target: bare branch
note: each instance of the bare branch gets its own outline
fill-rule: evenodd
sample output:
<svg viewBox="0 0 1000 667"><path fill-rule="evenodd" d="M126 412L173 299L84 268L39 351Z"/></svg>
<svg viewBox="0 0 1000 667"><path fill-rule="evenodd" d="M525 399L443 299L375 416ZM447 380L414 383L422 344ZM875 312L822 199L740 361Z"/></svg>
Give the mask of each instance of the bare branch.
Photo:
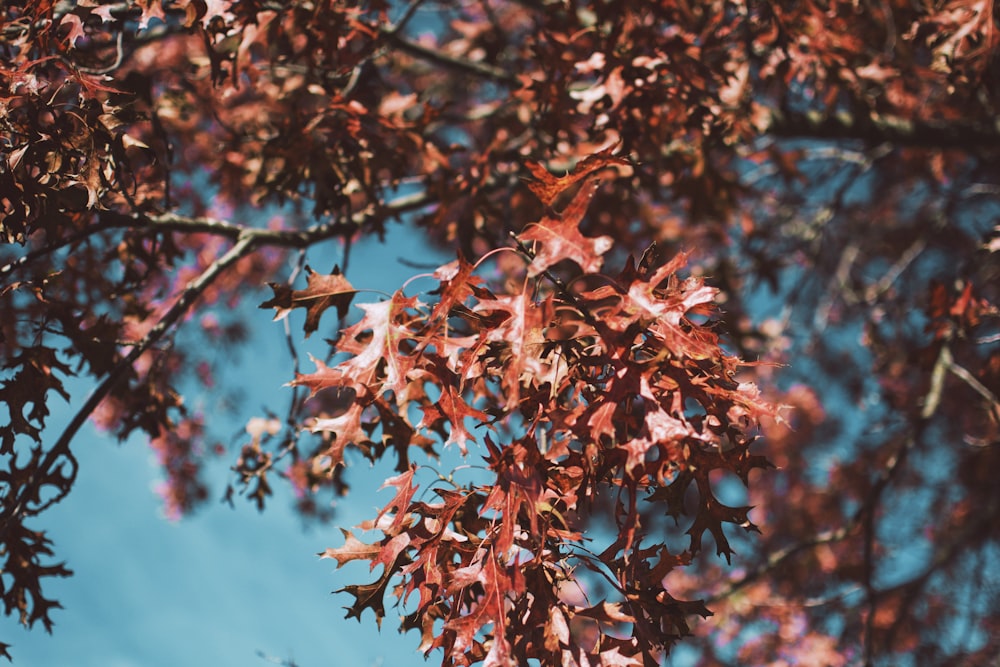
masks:
<svg viewBox="0 0 1000 667"><path fill-rule="evenodd" d="M865 292L865 299L868 304L874 303L877 298L885 293L906 269L923 251L926 247L926 241L922 238L918 238L910 245L893 265L875 284L868 287Z"/></svg>
<svg viewBox="0 0 1000 667"><path fill-rule="evenodd" d="M171 213L154 216L107 214L106 219L64 241L36 252L33 256L38 257L107 229L135 227L167 231L206 232L235 238L235 245L186 286L177 300L155 326L115 366L89 396L28 480L7 502L0 517L2 534L16 517L37 513L38 509L29 511L24 505L33 495L39 482L61 456L69 456L71 441L88 418L140 356L158 342L190 309L202 293L227 269L240 259L262 246L306 248L313 244L343 233L350 226L359 226L376 217L383 219L425 206L432 201L426 193L418 193L397 199L388 205L356 214L347 223L337 222L316 225L300 231L256 229L209 218L191 218ZM26 262L16 261L2 268L0 274L8 272Z"/></svg>
<svg viewBox="0 0 1000 667"><path fill-rule="evenodd" d="M814 317L813 326L814 331L822 333L825 329L837 295L844 297L851 292L848 284L851 270L860 252L860 247L855 243L850 243L843 250L836 270L829 283L826 294L818 306Z"/></svg>
<svg viewBox="0 0 1000 667"><path fill-rule="evenodd" d="M804 551L821 545L835 543L846 539L856 527L856 523L852 522L836 530L821 532L812 539L797 543L776 551L771 554L764 563L737 579L731 582L720 591L705 599L706 603L717 602L731 595L740 589L754 582L775 569L794 556Z"/></svg>
<svg viewBox="0 0 1000 667"><path fill-rule="evenodd" d="M231 238L252 237L255 247L281 247L301 249L363 227L367 223L384 220L431 205L436 201L428 192L420 192L400 197L384 205L370 206L348 218L314 225L302 230L273 230L242 226L209 218L189 218L172 213L153 216L130 216L135 223L146 223L152 228L169 231L200 232L224 235Z"/></svg>
<svg viewBox="0 0 1000 667"><path fill-rule="evenodd" d="M874 587L874 573L875 567L874 558L876 513L875 508L879 500L879 495L875 495L869 512L866 513L863 519L863 570L862 577L867 599L867 614L865 618L862 646L864 647L865 657L864 663L866 667L872 667L874 658L874 641L875 621L879 598Z"/></svg>
<svg viewBox="0 0 1000 667"><path fill-rule="evenodd" d="M866 500L847 523L837 529L821 532L811 539L805 540L773 552L764 563L729 584L719 592L707 598L706 603L718 602L773 571L791 558L805 551L821 545L839 542L850 537L868 516L873 514L881 494L903 464L908 454L915 446L926 423L926 418L917 425L917 431L904 439L897 450L886 463L872 487Z"/></svg>
<svg viewBox="0 0 1000 667"><path fill-rule="evenodd" d="M413 17L418 9L423 4L424 0L412 0L407 7L403 15L388 32L398 34L402 32Z"/></svg>
<svg viewBox="0 0 1000 667"><path fill-rule="evenodd" d="M285 446L277 458L279 458L292 449L297 439L297 433L296 418L303 402L299 385L293 385L291 398L285 422L287 435L285 439ZM300 370L300 359L292 333L290 320L286 316L283 320L283 333L292 363L293 377L298 377ZM305 266L305 250L301 249L299 253L296 263L286 283L289 287L293 286L294 282Z"/></svg>

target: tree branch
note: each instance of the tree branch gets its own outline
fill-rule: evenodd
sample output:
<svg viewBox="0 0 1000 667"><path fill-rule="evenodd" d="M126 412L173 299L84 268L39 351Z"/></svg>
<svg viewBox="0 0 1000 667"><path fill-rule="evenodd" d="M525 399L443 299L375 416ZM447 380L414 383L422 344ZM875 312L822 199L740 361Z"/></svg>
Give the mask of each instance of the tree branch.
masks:
<svg viewBox="0 0 1000 667"><path fill-rule="evenodd" d="M709 604L718 602L728 597L740 589L754 582L775 569L792 557L803 551L825 544L835 543L847 538L856 527L856 523L852 522L835 530L827 531L817 534L814 538L788 546L771 554L765 562L742 577L729 583L723 590L706 598L705 602Z"/></svg>
<svg viewBox="0 0 1000 667"><path fill-rule="evenodd" d="M434 204L436 199L425 191L412 194L400 197L385 205L371 206L345 220L336 220L311 226L301 230L274 230L249 227L209 218L192 218L172 213L151 216L137 215L127 216L135 226L147 225L151 229L194 233L201 232L221 235L236 239L242 236L252 236L255 247L267 246L301 249L360 228L371 221L384 220Z"/></svg>
<svg viewBox="0 0 1000 667"><path fill-rule="evenodd" d="M441 52L410 41L402 37L393 30L387 30L382 33L388 42L394 47L419 59L439 65L449 69L469 74L511 87L520 87L520 82L516 76L502 69L484 63L456 58Z"/></svg>
<svg viewBox="0 0 1000 667"><path fill-rule="evenodd" d="M254 249L256 239L252 233L240 238L232 248L208 267L202 274L188 284L177 300L155 326L115 366L82 405L38 467L34 470L25 484L21 486L4 509L2 530L4 534L10 521L16 517L36 513L24 507L26 502L34 493L41 475L46 473L55 463L58 458L69 453L70 442L88 418L140 356L162 338L170 329L191 307L202 293L229 267Z"/></svg>
<svg viewBox="0 0 1000 667"><path fill-rule="evenodd" d="M997 511L1000 506L995 496L993 501L973 514L971 519L958 530L956 534L935 550L929 563L920 573L901 582L876 591L877 596L882 597L905 591L907 596L900 605L900 611L910 606L934 575L943 568L948 566L959 557L970 552L967 548L968 544L996 525ZM891 643L905 618L904 614L898 614L886 635L887 646Z"/></svg>
<svg viewBox="0 0 1000 667"><path fill-rule="evenodd" d="M1000 127L968 122L913 119L885 115L866 118L844 114L825 116L817 113L787 114L774 110L767 133L778 137L838 140L860 140L873 145L889 143L900 146L947 149L959 149L979 154L1000 151Z"/></svg>
<svg viewBox="0 0 1000 667"><path fill-rule="evenodd" d="M25 505L35 492L40 481L62 456L70 456L70 443L84 423L139 357L159 341L188 311L199 297L223 272L240 259L262 246L304 248L345 232L352 225L359 227L374 218L384 219L426 206L434 200L426 193L421 192L399 198L388 205L356 214L347 222L333 222L312 226L304 230L272 230L247 227L209 218L191 218L172 213L155 216L106 214L107 218L96 225L54 245L33 253L36 258L106 229L136 227L164 231L200 232L217 234L234 238L235 245L186 286L178 299L143 339L134 345L126 356L121 359L89 396L29 478L5 504L0 517L0 542L13 518L38 512L26 509ZM0 269L0 275L26 263L19 260Z"/></svg>
<svg viewBox="0 0 1000 667"><path fill-rule="evenodd" d="M154 215L133 213L127 214L110 211L100 212L98 222L64 238L32 251L0 267L0 278L36 260L102 232L114 229L132 229L159 232L204 233L223 236L235 241L245 235L253 235L255 247L269 246L301 249L361 227L367 222L374 220L383 220L422 208L435 203L435 199L425 191L401 197L388 204L356 213L347 221L337 221L314 225L302 230L273 230L256 228L208 217L191 217L172 212Z"/></svg>
<svg viewBox="0 0 1000 667"><path fill-rule="evenodd" d="M772 553L766 561L742 577L731 582L722 590L706 599L707 603L717 602L731 595L740 589L773 571L790 558L806 550L825 544L835 543L846 539L860 526L867 516L874 513L876 504L881 494L904 462L909 452L915 446L928 418L921 418L916 431L904 440L895 454L891 457L875 482L865 501L846 524L835 530L824 531L811 539L796 543Z"/></svg>

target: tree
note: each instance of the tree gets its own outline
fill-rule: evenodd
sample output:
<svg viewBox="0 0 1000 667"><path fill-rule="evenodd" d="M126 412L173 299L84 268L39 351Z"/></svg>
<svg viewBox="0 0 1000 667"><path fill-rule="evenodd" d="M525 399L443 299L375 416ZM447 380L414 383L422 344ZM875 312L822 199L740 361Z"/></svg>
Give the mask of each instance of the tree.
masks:
<svg viewBox="0 0 1000 667"><path fill-rule="evenodd" d="M5 249L0 296L6 420L0 428L4 605L27 625L53 625L45 579L70 574L33 518L70 494L75 476L74 435L88 418L120 438L142 431L163 460L171 513L188 513L210 494L199 468L214 425L182 399L225 371L196 341L235 346L245 337L237 304L270 283L261 307L305 314L302 335L289 333L290 407L244 417L251 438L233 455L233 486L263 508L277 478L298 489L305 513L321 510L320 493L346 492L345 453L397 462L389 505L323 556L371 562L376 580L345 587L349 617L383 619L386 601L400 600L401 628L420 633L420 648L444 664L656 665L681 639L707 664L986 664L1000 655L1000 579L994 567L1000 512L993 472L1000 463L1000 337L997 306L1000 283L1000 31L990 2L512 2L292 2L36 0L4 6L2 27L0 200ZM382 232L399 219L456 251L455 262L425 269L436 287L369 298L344 266L321 271L320 242L353 239ZM486 466L479 475L433 474L429 458L457 449ZM75 419L61 434L45 429L50 398L79 401ZM315 331L328 338L327 349L300 369L296 349ZM63 386L71 375L92 378L95 390L81 402Z"/></svg>

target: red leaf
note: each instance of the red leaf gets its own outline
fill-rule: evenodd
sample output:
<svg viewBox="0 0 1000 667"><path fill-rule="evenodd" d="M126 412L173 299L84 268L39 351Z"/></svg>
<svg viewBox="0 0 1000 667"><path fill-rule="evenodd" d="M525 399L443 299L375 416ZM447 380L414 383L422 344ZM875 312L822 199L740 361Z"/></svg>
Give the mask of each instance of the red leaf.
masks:
<svg viewBox="0 0 1000 667"><path fill-rule="evenodd" d="M410 502L417 488L412 482L416 468L412 467L406 472L388 479L380 488L391 486L397 488L397 493L379 514L379 520L393 511L395 512L391 525L382 530L388 535L397 535L408 517L407 511ZM381 525L381 520L376 522Z"/></svg>
<svg viewBox="0 0 1000 667"><path fill-rule="evenodd" d="M334 438L329 448L320 454L330 458L330 468L343 464L343 453L346 446L363 442L368 439L363 429L361 418L363 410L361 405L353 403L344 414L333 418L316 419L311 428L311 432L329 432L334 434Z"/></svg>
<svg viewBox="0 0 1000 667"><path fill-rule="evenodd" d="M86 36L81 17L76 14L70 13L66 13L60 21L60 26L69 25L69 30L64 39L70 48L74 47L77 40Z"/></svg>
<svg viewBox="0 0 1000 667"><path fill-rule="evenodd" d="M412 542L409 533L403 532L395 536L386 542L379 550L377 556L373 558L370 567L372 570L378 565L383 565L388 572L395 562L401 552Z"/></svg>
<svg viewBox="0 0 1000 667"><path fill-rule="evenodd" d="M311 396L323 389L338 386L344 386L352 384L345 379L344 374L339 367L330 368L322 361L310 355L310 359L314 362L317 368L316 372L309 374L298 374L294 380L288 384L295 386L304 386L309 388ZM325 427L319 427L314 430L333 430ZM324 422L333 420L320 420Z"/></svg>
<svg viewBox="0 0 1000 667"><path fill-rule="evenodd" d="M518 237L521 242L537 241L542 245L535 252L528 270L528 277L535 277L553 265L564 260L571 260L581 267L585 272L592 273L599 271L603 261L601 256L613 246L613 238L606 236L592 238L583 236L579 231L578 226L584 215L590 200L598 185L596 179L584 184L560 216L555 217L547 216L537 223L528 226Z"/></svg>
<svg viewBox="0 0 1000 667"><path fill-rule="evenodd" d="M468 405L457 390L452 385L443 383L440 386L441 394L436 403L422 406L424 416L417 428L425 427L442 417L446 419L450 426L449 436L444 446L457 444L463 455L468 453L467 442L476 440L466 428L464 422L465 418L469 417L481 422L487 421L488 417L485 413Z"/></svg>
<svg viewBox="0 0 1000 667"><path fill-rule="evenodd" d="M380 396L384 390L391 389L400 392L405 390L407 383L406 375L413 366L414 358L400 353L399 346L400 341L412 336L405 326L393 322L393 316L419 304L415 297L405 297L398 291L390 301L357 304L366 314L362 320L345 330L343 338L338 345L338 350L354 356L332 368L315 359L318 371L309 375L300 375L290 384L308 386L314 394L321 389L336 386L351 387L360 395Z"/></svg>

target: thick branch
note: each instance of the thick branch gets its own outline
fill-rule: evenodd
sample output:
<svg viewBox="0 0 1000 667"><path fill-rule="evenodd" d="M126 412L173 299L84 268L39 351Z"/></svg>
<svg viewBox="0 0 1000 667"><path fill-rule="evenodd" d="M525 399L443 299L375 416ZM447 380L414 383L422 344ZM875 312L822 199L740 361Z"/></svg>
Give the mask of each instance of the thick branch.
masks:
<svg viewBox="0 0 1000 667"><path fill-rule="evenodd" d="M1000 151L1000 126L969 122L913 119L889 116L866 118L844 114L825 116L818 113L786 114L774 111L768 133L778 137L838 140L860 140L873 145L888 143L903 146L946 149L959 149L976 153Z"/></svg>

